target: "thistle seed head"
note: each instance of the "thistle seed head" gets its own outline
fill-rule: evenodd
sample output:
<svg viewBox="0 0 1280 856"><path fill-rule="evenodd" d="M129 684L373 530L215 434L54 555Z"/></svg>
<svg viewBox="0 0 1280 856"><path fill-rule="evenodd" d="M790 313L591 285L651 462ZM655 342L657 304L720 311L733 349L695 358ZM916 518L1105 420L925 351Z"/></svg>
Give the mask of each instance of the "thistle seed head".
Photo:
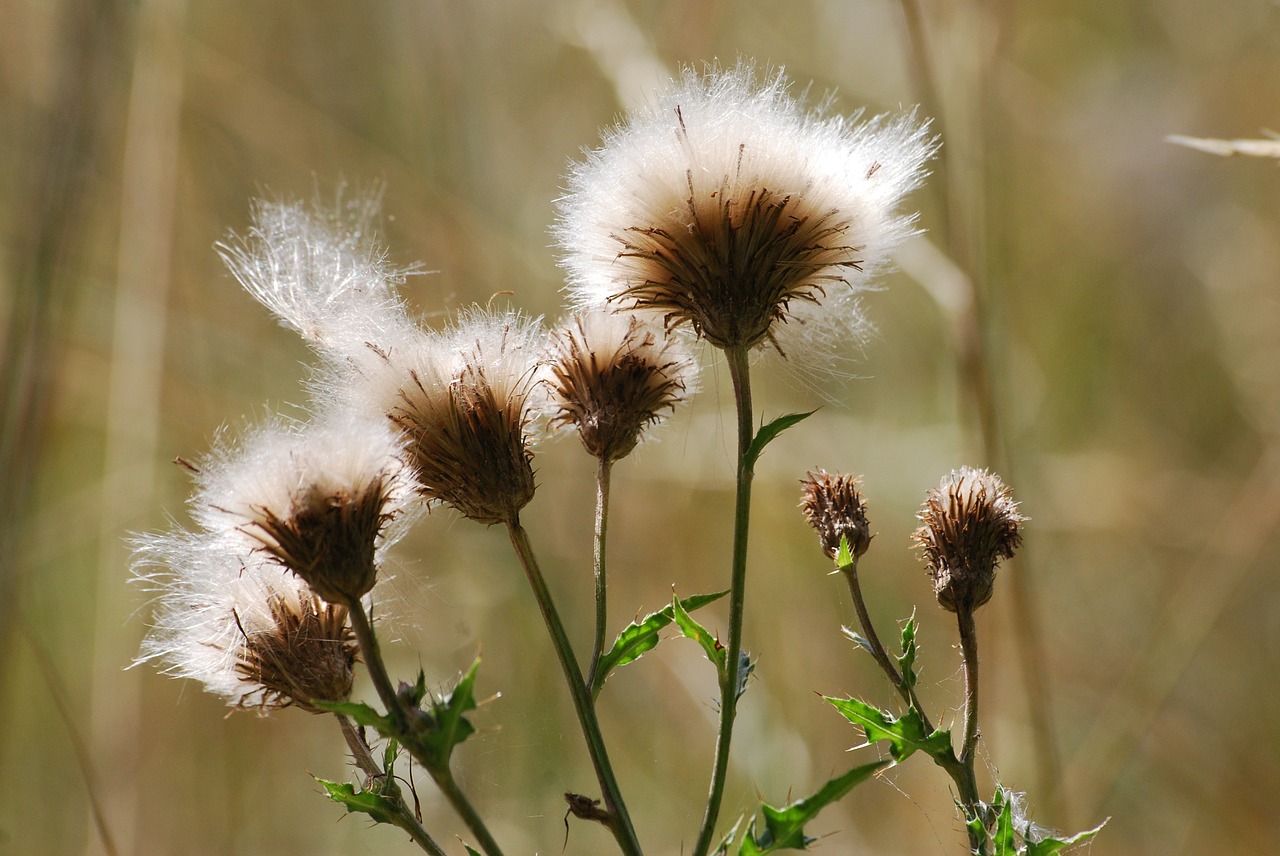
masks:
<svg viewBox="0 0 1280 856"><path fill-rule="evenodd" d="M896 213L900 199L923 180L923 166L937 146L914 115L859 121L804 107L790 95L788 81L779 71L760 78L749 63L730 69L711 67L703 76L688 70L647 109L635 111L571 172L555 230L576 304L650 310L663 316L668 327L686 326L715 346L726 349L771 345L790 359L813 345L814 330L829 339L834 315L848 332L864 327L854 296L902 239L914 232L914 216Z"/></svg>
<svg viewBox="0 0 1280 856"><path fill-rule="evenodd" d="M539 359L546 336L539 322L516 313L493 313L477 309L461 315L452 328L442 334L420 334L409 346L380 353L371 379L374 404L400 431L422 495L429 501L444 502L469 518L487 524L515 522L519 512L532 498L536 487L532 465L533 393L539 381Z"/></svg>
<svg viewBox="0 0 1280 856"><path fill-rule="evenodd" d="M238 449L222 449L201 470L202 486L193 500L197 517L210 532L226 531L306 582L314 592L330 603L346 605L368 594L376 581L379 554L399 533L392 525L413 499L413 482L402 458L399 440L385 423L371 422L352 416L336 416L328 421L306 426L269 425L248 437Z"/></svg>
<svg viewBox="0 0 1280 856"><path fill-rule="evenodd" d="M667 336L661 328L644 322L638 314L598 311L576 315L554 333L550 366L551 428L570 426L576 429L588 453L609 463L628 456L650 427L657 424L692 392L696 369L693 358L678 340Z"/></svg>
<svg viewBox="0 0 1280 856"><path fill-rule="evenodd" d="M358 647L347 621L347 608L321 600L304 582L259 551L246 550L244 545L212 531L194 533L180 529L143 538L136 542L134 571L137 579L158 595L154 624L143 643L137 662L155 662L164 674L201 681L207 691L221 696L235 709L255 709L263 714L291 705L316 712L315 701L345 701L350 695Z"/></svg>

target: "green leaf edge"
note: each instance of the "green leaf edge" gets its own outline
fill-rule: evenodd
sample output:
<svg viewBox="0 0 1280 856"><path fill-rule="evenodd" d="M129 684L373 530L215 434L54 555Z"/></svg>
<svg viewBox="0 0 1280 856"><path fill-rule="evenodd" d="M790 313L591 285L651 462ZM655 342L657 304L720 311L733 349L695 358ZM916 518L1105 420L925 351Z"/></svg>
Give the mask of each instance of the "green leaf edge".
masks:
<svg viewBox="0 0 1280 856"><path fill-rule="evenodd" d="M857 786L880 770L892 764L890 760L881 760L854 768L839 776L832 778L813 794L780 808L761 803L761 812L765 821L765 831L759 839L754 835L755 819L750 822L738 856L758 856L786 849L802 850L813 840L804 835L804 825L813 820L823 808L840 799Z"/></svg>
<svg viewBox="0 0 1280 856"><path fill-rule="evenodd" d="M753 467L767 445L785 430L797 424L815 413L815 411L787 414L772 421L762 426L755 435L744 456L744 466Z"/></svg>
<svg viewBox="0 0 1280 856"><path fill-rule="evenodd" d="M621 631L610 650L600 658L591 689L592 697L598 696L611 670L635 661L657 645L660 640L659 632L674 621L673 606L669 604L657 611L650 613L638 621L634 621ZM680 600L681 606L689 613L725 596L728 589L717 593L694 595Z"/></svg>

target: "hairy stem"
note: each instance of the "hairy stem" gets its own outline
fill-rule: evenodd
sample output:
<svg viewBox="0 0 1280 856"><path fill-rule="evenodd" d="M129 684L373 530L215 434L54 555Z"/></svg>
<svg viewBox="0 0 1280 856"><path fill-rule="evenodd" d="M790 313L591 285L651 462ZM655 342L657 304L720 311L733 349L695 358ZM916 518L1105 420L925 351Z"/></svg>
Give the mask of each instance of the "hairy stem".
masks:
<svg viewBox="0 0 1280 856"><path fill-rule="evenodd" d="M857 574L857 558L853 562L839 568L848 584L862 634L869 646L873 657L908 705L916 710L927 733L932 733L934 729L915 692L915 688L908 685L904 677L898 670L878 637L865 604Z"/></svg>
<svg viewBox="0 0 1280 856"><path fill-rule="evenodd" d="M525 571L552 640L566 680L609 815L605 825L610 828L622 852L628 856L638 856L642 852L610 763L589 692L571 645L533 552L527 533L516 519L508 525L509 535L514 549Z"/></svg>
<svg viewBox="0 0 1280 856"><path fill-rule="evenodd" d="M610 482L612 463L602 456L599 461L597 476L597 499L594 538L594 561L596 620L594 644L586 681L588 688L594 687L596 675L606 639L607 623L606 549Z"/></svg>
<svg viewBox="0 0 1280 856"><path fill-rule="evenodd" d="M964 735L960 760L971 768L973 763L978 734L979 663L977 649L976 628L972 611L964 608L957 611L965 685Z"/></svg>
<svg viewBox="0 0 1280 856"><path fill-rule="evenodd" d="M369 618L360 600L352 597L346 604L352 628L361 652L366 669L374 685L375 689L387 712L399 732L407 732L407 715L391 681L380 653L380 649Z"/></svg>
<svg viewBox="0 0 1280 856"><path fill-rule="evenodd" d="M956 785L961 788L961 801L965 808L966 817L981 817L985 826L988 819L978 796L975 771L976 749L978 734L979 682L979 661L977 647L976 627L971 609L963 606L956 612L958 625L965 685L965 704L963 718L963 741L959 758L964 778L963 786L959 780ZM975 846L974 835L970 832L971 848ZM979 841L977 845L982 846L985 842Z"/></svg>
<svg viewBox="0 0 1280 856"><path fill-rule="evenodd" d="M735 519L728 627L727 668L722 678L719 726L708 798L698 838L693 850L694 856L706 856L711 846L725 787L729 755L739 690L743 616L744 612L747 548L753 466L747 455L754 437L748 353L744 347L725 350L734 389L737 412L738 442L738 458L735 509Z"/></svg>
<svg viewBox="0 0 1280 856"><path fill-rule="evenodd" d="M340 713L335 715L356 765L369 780L382 782L378 789L380 795L389 799L394 803L396 811L393 823L408 834L421 849L435 856L446 856L446 852L425 830L403 799L398 784L386 774L373 757L367 744L349 719Z"/></svg>

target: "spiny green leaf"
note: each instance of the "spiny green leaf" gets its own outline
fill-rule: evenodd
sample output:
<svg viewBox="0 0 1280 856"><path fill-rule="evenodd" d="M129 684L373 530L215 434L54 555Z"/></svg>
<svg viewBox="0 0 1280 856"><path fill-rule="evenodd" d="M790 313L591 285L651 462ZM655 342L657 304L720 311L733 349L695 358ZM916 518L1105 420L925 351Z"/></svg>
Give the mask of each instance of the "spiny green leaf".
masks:
<svg viewBox="0 0 1280 856"><path fill-rule="evenodd" d="M315 706L322 709L346 716L359 725L374 728L381 736L388 736L392 730L391 720L378 713L375 709L366 704L358 702L336 702L314 701Z"/></svg>
<svg viewBox="0 0 1280 856"><path fill-rule="evenodd" d="M992 807L997 813L996 826L992 842L994 846L994 856L1017 856L1018 850L1013 821L1013 805L1003 788L998 788Z"/></svg>
<svg viewBox="0 0 1280 856"><path fill-rule="evenodd" d="M727 856L728 850L737 836L738 831L745 818L740 815L734 825L724 836L713 852L713 856Z"/></svg>
<svg viewBox="0 0 1280 856"><path fill-rule="evenodd" d="M1099 833L1106 824L1109 818L1092 829L1077 833L1065 839L1051 838L1045 838L1035 842L1028 841L1026 851L1027 856L1054 856L1069 847L1084 843L1090 840Z"/></svg>
<svg viewBox="0 0 1280 856"><path fill-rule="evenodd" d="M412 730L417 745L422 749L423 762L436 771L446 769L453 749L473 734L475 729L463 715L477 707L474 697L474 686L480 662L478 657L467 672L448 695L432 702L427 709L420 711Z"/></svg>
<svg viewBox="0 0 1280 856"><path fill-rule="evenodd" d="M761 427L755 435L744 457L744 463L748 468L753 467L766 446L774 439L785 430L804 420L817 411L811 411L803 413L795 413L782 416Z"/></svg>
<svg viewBox="0 0 1280 856"><path fill-rule="evenodd" d="M901 637L903 654L896 658L903 681L907 689L915 688L917 677L914 667L917 654L917 650L915 638L917 627L913 612L912 616L903 625Z"/></svg>
<svg viewBox="0 0 1280 856"><path fill-rule="evenodd" d="M426 680L424 671L420 669L415 683L411 688L406 686L401 686L401 694L408 707L413 708L419 706L427 694Z"/></svg>
<svg viewBox="0 0 1280 856"><path fill-rule="evenodd" d="M702 647L708 658L716 667L718 675L723 679L726 667L727 651L705 628L689 615L679 600L673 598L672 607L674 620L683 635L696 641Z"/></svg>
<svg viewBox="0 0 1280 856"><path fill-rule="evenodd" d="M379 823L394 823L398 813L395 802L371 790L359 791L351 783L339 783L317 778L330 799L345 806L348 812L358 812L366 814Z"/></svg>
<svg viewBox="0 0 1280 856"><path fill-rule="evenodd" d="M483 856L479 851L464 842L464 846L469 856Z"/></svg>
<svg viewBox="0 0 1280 856"><path fill-rule="evenodd" d="M930 734L925 734L924 726L918 711L912 709L899 718L855 698L843 699L823 697L844 716L864 730L867 740L873 742L883 740L889 742L889 753L896 762L901 762L918 750L924 751L935 759L954 760L949 731L936 730Z"/></svg>
<svg viewBox="0 0 1280 856"><path fill-rule="evenodd" d="M856 786L890 763L889 761L877 761L851 770L829 781L813 795L796 801L782 808L761 804L765 828L757 837L753 818L738 856L758 856L786 849L803 850L816 839L806 835L804 831L805 824L813 820L823 808L840 799Z"/></svg>
<svg viewBox="0 0 1280 856"><path fill-rule="evenodd" d="M989 837L981 817L976 816L967 819L966 826L970 834L971 840L977 840L979 844L976 852L976 856L991 856L989 844Z"/></svg>
<svg viewBox="0 0 1280 856"><path fill-rule="evenodd" d="M674 614L672 605L667 605L662 609L628 625L619 635L611 649L600 658L591 689L593 697L598 695L609 673L615 668L632 662L657 645L660 640L660 632L672 622ZM680 604L687 612L691 612L724 596L728 590L712 594L696 595L680 600Z"/></svg>
<svg viewBox="0 0 1280 856"><path fill-rule="evenodd" d="M383 767L385 775L390 778L394 773L394 766L399 754L399 743L394 739L389 739L384 750L384 763Z"/></svg>

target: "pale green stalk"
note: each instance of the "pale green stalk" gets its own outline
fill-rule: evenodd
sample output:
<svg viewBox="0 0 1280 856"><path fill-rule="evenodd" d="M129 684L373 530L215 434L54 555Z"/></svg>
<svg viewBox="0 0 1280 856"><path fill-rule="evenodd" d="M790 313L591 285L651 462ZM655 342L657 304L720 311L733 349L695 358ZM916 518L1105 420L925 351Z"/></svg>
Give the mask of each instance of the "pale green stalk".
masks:
<svg viewBox="0 0 1280 856"><path fill-rule="evenodd" d="M734 536L730 594L727 657L727 667L722 678L719 726L708 798L698 838L692 852L694 856L706 856L711 847L725 786L730 748L738 698L739 664L742 653L742 631L745 595L746 563L753 465L747 456L754 438L748 353L746 348L739 347L724 350L733 384L737 411L738 447Z"/></svg>
<svg viewBox="0 0 1280 856"><path fill-rule="evenodd" d="M604 823L612 832L622 852L628 856L639 856L642 852L610 763L591 697L572 647L539 567L526 531L516 518L508 524L509 535L514 549L525 571L552 640L565 677L608 812L608 818Z"/></svg>
<svg viewBox="0 0 1280 856"><path fill-rule="evenodd" d="M596 675L606 640L607 624L607 598L606 553L611 464L606 458L600 457L597 475L597 500L594 539L594 564L596 623L593 650L587 674L587 687L594 687Z"/></svg>

